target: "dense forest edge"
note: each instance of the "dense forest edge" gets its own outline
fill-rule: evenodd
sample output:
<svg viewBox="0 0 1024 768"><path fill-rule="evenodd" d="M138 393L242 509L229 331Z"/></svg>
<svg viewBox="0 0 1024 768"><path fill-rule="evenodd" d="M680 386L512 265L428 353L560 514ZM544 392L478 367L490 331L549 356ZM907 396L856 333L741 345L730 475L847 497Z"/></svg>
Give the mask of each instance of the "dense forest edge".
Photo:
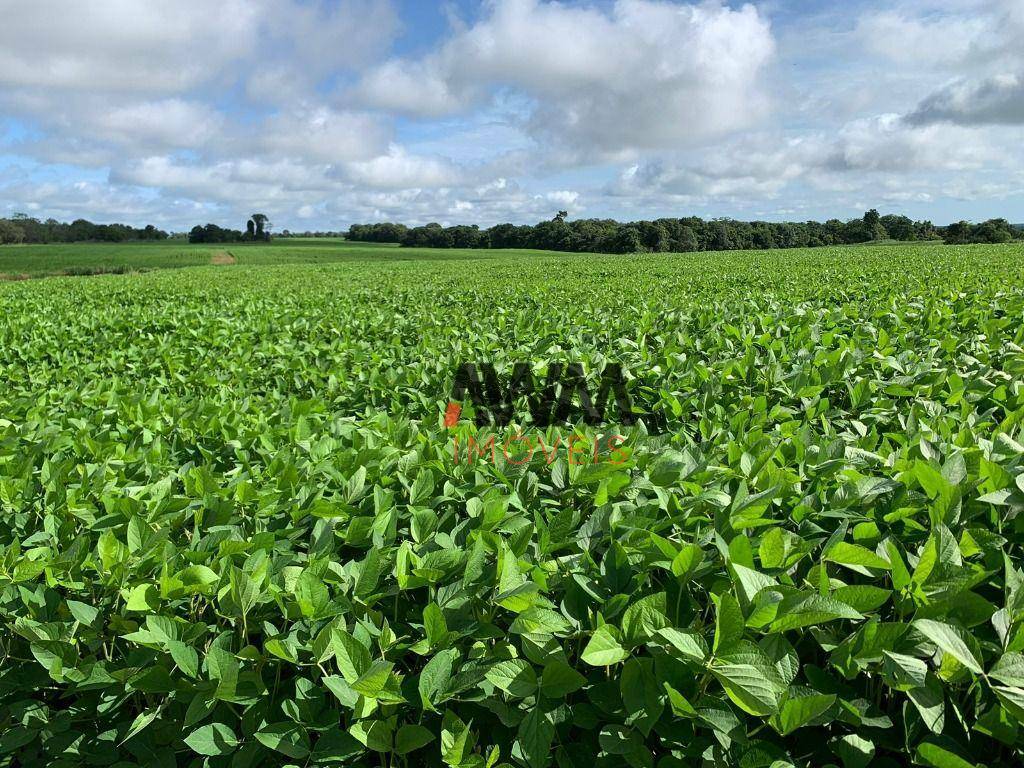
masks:
<svg viewBox="0 0 1024 768"><path fill-rule="evenodd" d="M1019 225L1013 225L1004 219L994 219L978 224L963 221L944 227L898 215L881 215L874 208L859 218L843 222L837 219L822 222L746 222L729 219L671 218L623 223L608 219L569 220L563 210L551 220L533 225L500 224L486 229L473 225L442 226L436 223L415 227L394 223L353 224L345 235L349 241L398 243L408 247L471 249L532 249L577 252L619 253L648 252L683 252L721 250L757 250L841 245L888 241L942 241L949 244L1005 243L1020 239L1024 233Z"/></svg>
<svg viewBox="0 0 1024 768"><path fill-rule="evenodd" d="M42 221L24 214L16 214L12 217L6 219L0 218L0 244L23 244L85 242L101 242L162 241L169 239L169 233L152 225L137 228L124 224L96 224L81 218L70 223L60 222L51 218Z"/></svg>
<svg viewBox="0 0 1024 768"><path fill-rule="evenodd" d="M260 213L252 214L246 223L246 231L223 228L215 224L197 225L188 233L169 233L150 224L140 228L118 223L97 224L81 218L67 224L52 218L43 220L20 213L8 218L0 218L0 245L11 244L42 244L88 242L108 242L112 243L177 240L186 240L195 243L269 242L271 238L271 222L265 214Z"/></svg>
<svg viewBox="0 0 1024 768"><path fill-rule="evenodd" d="M476 225L443 226L437 223L411 227L398 223L352 224L347 232L280 232L279 238L340 236L353 242L398 244L407 247L459 249L524 249L601 253L678 252L796 248L887 242L944 242L948 244L1000 244L1024 239L1024 226L999 218L977 223L962 221L942 227L900 215L881 215L873 208L858 219L797 222L740 221L731 219L671 218L623 223L609 219L569 219L566 211L560 211L553 219L530 226L506 223L483 229ZM252 214L244 232L211 224L194 226L188 233L170 233L151 225L139 228L124 224L96 224L80 218L68 224L51 218L44 221L21 214L0 221L0 245L88 242L132 242L180 239L194 244L209 243L267 242L271 241L270 222L265 214Z"/></svg>

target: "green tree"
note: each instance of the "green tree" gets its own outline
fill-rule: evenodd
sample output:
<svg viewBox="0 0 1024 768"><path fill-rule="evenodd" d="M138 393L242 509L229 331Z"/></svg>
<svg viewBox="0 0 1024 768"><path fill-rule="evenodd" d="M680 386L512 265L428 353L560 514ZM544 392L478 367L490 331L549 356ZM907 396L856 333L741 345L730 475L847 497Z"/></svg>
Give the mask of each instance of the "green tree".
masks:
<svg viewBox="0 0 1024 768"><path fill-rule="evenodd" d="M888 238L888 234L881 222L881 216L876 209L872 209L864 213L863 222L868 240L883 240Z"/></svg>
<svg viewBox="0 0 1024 768"><path fill-rule="evenodd" d="M261 213L252 214L251 219L255 226L255 240L270 240L270 235L269 231L271 223L266 215Z"/></svg>
<svg viewBox="0 0 1024 768"><path fill-rule="evenodd" d="M25 230L17 224L11 221L0 219L0 244L16 244L24 242L25 238Z"/></svg>

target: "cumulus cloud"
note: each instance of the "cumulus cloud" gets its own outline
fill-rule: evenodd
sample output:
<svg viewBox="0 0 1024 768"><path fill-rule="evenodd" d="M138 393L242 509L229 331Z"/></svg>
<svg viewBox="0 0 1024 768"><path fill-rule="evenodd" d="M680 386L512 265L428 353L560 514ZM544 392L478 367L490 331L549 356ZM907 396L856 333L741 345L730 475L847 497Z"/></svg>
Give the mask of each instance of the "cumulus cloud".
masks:
<svg viewBox="0 0 1024 768"><path fill-rule="evenodd" d="M1015 125L1024 124L1024 74L999 74L984 79L951 83L926 97L907 117L908 122L915 125L925 125L944 122L967 126L978 125Z"/></svg>
<svg viewBox="0 0 1024 768"><path fill-rule="evenodd" d="M340 68L364 63L389 45L398 28L398 17L389 0L220 0L214 4L203 0L179 0L173 3L114 0L88 4L73 0L52 0L30 3L19 0L0 0L0 86L145 93L179 93L211 81L228 85L242 74L257 75L267 67L280 67L282 61L304 73L329 74Z"/></svg>
<svg viewBox="0 0 1024 768"><path fill-rule="evenodd" d="M989 160L995 159L991 149L969 132L926 126L907 126L899 115L890 114L872 118L855 120L843 127L836 140L828 144L824 157L824 168L840 172L860 171L909 172L933 170L966 170L979 167Z"/></svg>
<svg viewBox="0 0 1024 768"><path fill-rule="evenodd" d="M870 12L857 21L856 36L869 52L899 64L912 66L950 64L959 64L982 52L978 44L991 34L993 20L982 16L943 16L924 18L913 16L898 10L889 10L880 12Z"/></svg>
<svg viewBox="0 0 1024 768"><path fill-rule="evenodd" d="M624 196L664 194L686 199L729 198L772 198L800 183L824 190L845 191L861 186L877 186L878 180L900 175L977 170L1000 159L968 130L909 125L897 114L853 120L834 133L814 132L792 137L776 134L757 134L702 152L680 157L654 158L627 168L607 190L609 194Z"/></svg>
<svg viewBox="0 0 1024 768"><path fill-rule="evenodd" d="M86 4L72 0L52 0L46 3L28 3L17 0L1 0L0 9L0 85L11 87L44 88L95 91L122 91L148 94L180 92L219 75L227 64L251 51L251 31L257 19L258 5L247 0L227 0L213 4L198 0L183 0L172 4L115 0Z"/></svg>
<svg viewBox="0 0 1024 768"><path fill-rule="evenodd" d="M990 65L1021 58L1020 38L1024 31L1024 5L1017 0L968 0L967 2L939 3L938 7L911 5L905 9L876 10L871 8L857 21L856 36L871 54L905 66L917 68L929 66L965 67Z"/></svg>
<svg viewBox="0 0 1024 768"><path fill-rule="evenodd" d="M261 125L253 138L248 139L249 144L273 155L304 159L308 161L332 163L371 158L387 149L392 131L377 118L363 113L343 112L320 106L312 109L304 108L274 113Z"/></svg>
<svg viewBox="0 0 1024 768"><path fill-rule="evenodd" d="M438 50L423 59L394 59L368 73L354 93L368 105L425 116L444 115L479 103L501 88L518 89L536 101L525 124L530 133L548 142L592 149L605 153L688 144L751 124L767 107L760 77L775 51L769 22L750 4L736 10L717 2L691 6L662 0L617 0L607 13L597 8L527 0L496 0L483 20L456 33Z"/></svg>
<svg viewBox="0 0 1024 768"><path fill-rule="evenodd" d="M392 145L387 153L364 161L350 163L340 171L343 176L352 182L366 187L398 189L403 188L441 187L459 186L464 183L467 177L466 170L442 158L417 156L409 153L398 145Z"/></svg>
<svg viewBox="0 0 1024 768"><path fill-rule="evenodd" d="M87 5L69 0L35 3L0 0L0 110L23 121L30 129L7 142L9 149L46 161L98 167L182 149L215 164L237 153L266 153L313 162L344 162L367 159L386 152L393 136L389 120L350 110L332 109L315 96L315 85L386 51L399 25L391 0L227 0L212 5L202 0L184 0L173 4L117 0ZM255 106L242 121L232 91L246 93Z"/></svg>

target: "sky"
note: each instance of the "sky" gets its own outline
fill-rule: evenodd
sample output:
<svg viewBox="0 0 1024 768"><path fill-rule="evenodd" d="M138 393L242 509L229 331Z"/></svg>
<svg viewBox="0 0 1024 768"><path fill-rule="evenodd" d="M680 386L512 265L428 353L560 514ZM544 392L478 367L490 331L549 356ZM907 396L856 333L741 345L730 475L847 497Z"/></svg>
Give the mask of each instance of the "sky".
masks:
<svg viewBox="0 0 1024 768"><path fill-rule="evenodd" d="M940 223L1001 217L1024 223L1024 0L769 0L747 3L658 0L218 0L95 0L0 0L0 214L155 225L178 232L207 221L240 229L251 212L267 213L276 231L341 230L362 222L535 223L565 209L572 218L606 217L626 220L689 216L769 220L850 219L870 208Z"/></svg>

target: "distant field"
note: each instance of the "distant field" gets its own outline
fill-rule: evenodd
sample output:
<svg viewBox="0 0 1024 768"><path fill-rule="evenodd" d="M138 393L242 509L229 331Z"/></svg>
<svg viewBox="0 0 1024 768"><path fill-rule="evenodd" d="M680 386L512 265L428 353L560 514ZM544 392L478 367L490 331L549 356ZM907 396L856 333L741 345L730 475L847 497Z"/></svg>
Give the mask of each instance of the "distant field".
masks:
<svg viewBox="0 0 1024 768"><path fill-rule="evenodd" d="M10 279L64 274L69 275L116 273L197 266L226 261L217 257L228 253L236 263L261 264L309 263L394 257L389 251L397 251L395 246L363 243L349 243L339 239L287 239L269 245L241 244L211 244L195 245L180 241L149 243L85 243L0 246L0 275Z"/></svg>
<svg viewBox="0 0 1024 768"><path fill-rule="evenodd" d="M209 265L272 265L370 261L448 260L503 259L511 255L526 257L546 255L564 259L571 255L531 250L502 251L496 250L400 248L393 244L359 243L331 238L292 238L278 240L268 245L247 243L194 245L183 241L120 243L84 243L0 246L0 280L8 281L49 276L76 276L102 274L116 274ZM865 248L892 246L920 251L926 248L934 248L941 254L944 246L924 242L905 244L885 242L852 246L858 252ZM814 249L795 249L793 253L813 252ZM841 247L828 252L844 252Z"/></svg>

